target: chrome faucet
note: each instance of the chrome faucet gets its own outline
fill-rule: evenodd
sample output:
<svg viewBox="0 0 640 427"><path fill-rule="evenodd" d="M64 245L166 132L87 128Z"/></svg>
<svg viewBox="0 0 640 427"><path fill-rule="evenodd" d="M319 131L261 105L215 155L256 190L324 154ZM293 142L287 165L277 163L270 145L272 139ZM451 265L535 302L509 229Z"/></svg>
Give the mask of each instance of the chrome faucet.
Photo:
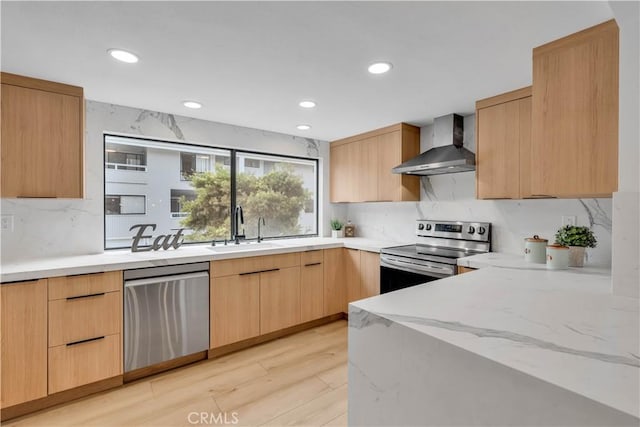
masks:
<svg viewBox="0 0 640 427"><path fill-rule="evenodd" d="M240 240L246 238L245 234L240 234L239 229L240 229L240 225L244 225L243 210L241 206L237 205L235 209L234 224L234 232L233 237L236 245L240 244Z"/></svg>
<svg viewBox="0 0 640 427"><path fill-rule="evenodd" d="M258 220L258 234L257 241L259 244L262 240L261 231L261 222L263 226L266 225L265 222L264 217L259 217Z"/></svg>

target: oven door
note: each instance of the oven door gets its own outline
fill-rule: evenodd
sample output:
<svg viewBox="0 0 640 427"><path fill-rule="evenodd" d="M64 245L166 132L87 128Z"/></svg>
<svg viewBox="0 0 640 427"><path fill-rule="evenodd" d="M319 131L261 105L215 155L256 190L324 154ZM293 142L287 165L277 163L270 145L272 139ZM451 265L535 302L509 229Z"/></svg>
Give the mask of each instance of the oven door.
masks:
<svg viewBox="0 0 640 427"><path fill-rule="evenodd" d="M451 276L455 274L455 266L445 264L435 263L384 254L382 254L380 260L380 293L382 294L432 281Z"/></svg>

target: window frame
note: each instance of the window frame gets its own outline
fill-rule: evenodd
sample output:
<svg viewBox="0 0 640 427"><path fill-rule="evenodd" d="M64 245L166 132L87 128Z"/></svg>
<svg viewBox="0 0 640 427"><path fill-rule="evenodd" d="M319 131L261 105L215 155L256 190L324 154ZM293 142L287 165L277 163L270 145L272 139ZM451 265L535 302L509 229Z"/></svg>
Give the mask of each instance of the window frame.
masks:
<svg viewBox="0 0 640 427"><path fill-rule="evenodd" d="M303 160L315 163L315 221L316 229L314 234L303 234L262 238L262 240L276 240L301 238L310 237L318 237L320 228L319 219L320 201L319 186L320 180L319 159L307 157L244 149L212 145L199 144L180 141L173 141L143 136L131 135L124 135L115 133L103 132L102 157L103 181L103 244L104 250L115 250L130 249L130 246L114 247L106 247L107 242L106 223L106 187L107 183L106 178L105 155L106 143L107 137L127 138L168 144L202 148L224 150L229 152L230 165L230 212L233 213L237 205L236 201L237 197L237 154L239 153L269 156L277 158ZM193 242L184 241L183 245L198 245L211 243L212 239L207 241ZM235 227L235 217L231 213L230 224L230 231L229 240L231 240L231 234ZM145 216L147 211L146 199L146 195L139 195L145 197ZM143 215L141 214L119 214L122 215ZM245 239L249 241L258 239ZM177 173L181 174L180 169Z"/></svg>
<svg viewBox="0 0 640 427"><path fill-rule="evenodd" d="M136 194L104 194L104 216L120 216L143 215L147 215L147 204L146 195ZM144 201L143 203L144 209L144 213L128 213L106 214L106 201L107 197L119 197L121 202L123 197L142 197ZM105 231L106 233L106 228Z"/></svg>

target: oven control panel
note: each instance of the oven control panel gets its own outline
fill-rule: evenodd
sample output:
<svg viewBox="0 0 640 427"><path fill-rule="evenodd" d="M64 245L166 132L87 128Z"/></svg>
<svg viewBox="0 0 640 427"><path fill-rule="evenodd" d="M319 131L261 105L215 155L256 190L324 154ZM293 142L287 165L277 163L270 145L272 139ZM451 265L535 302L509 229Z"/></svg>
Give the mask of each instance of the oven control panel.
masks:
<svg viewBox="0 0 640 427"><path fill-rule="evenodd" d="M424 220L418 220L416 227L416 235L423 237L437 237L486 242L490 242L491 228L491 224L483 222L446 221Z"/></svg>

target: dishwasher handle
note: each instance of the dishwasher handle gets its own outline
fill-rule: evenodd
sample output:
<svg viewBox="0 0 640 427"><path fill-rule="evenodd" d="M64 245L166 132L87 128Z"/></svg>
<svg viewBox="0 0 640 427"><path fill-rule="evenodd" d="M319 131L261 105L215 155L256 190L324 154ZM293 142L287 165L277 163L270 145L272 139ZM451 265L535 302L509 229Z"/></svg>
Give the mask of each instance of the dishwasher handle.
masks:
<svg viewBox="0 0 640 427"><path fill-rule="evenodd" d="M202 278L208 278L210 273L206 272L201 272L166 276L162 276L150 278L131 280L125 281L124 286L125 288L155 284L172 281L193 279Z"/></svg>

